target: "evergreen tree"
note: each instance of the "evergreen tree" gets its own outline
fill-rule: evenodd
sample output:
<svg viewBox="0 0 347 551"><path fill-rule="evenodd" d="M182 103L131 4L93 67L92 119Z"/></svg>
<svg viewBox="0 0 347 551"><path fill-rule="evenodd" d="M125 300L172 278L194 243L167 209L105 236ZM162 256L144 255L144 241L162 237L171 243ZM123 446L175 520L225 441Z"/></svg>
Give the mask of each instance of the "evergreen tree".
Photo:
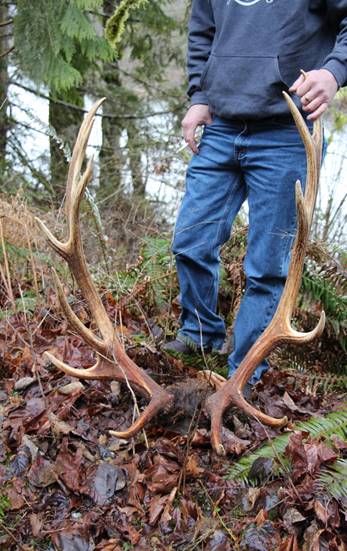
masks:
<svg viewBox="0 0 347 551"><path fill-rule="evenodd" d="M133 192L140 197L145 195L146 181L144 174L144 158L155 155L156 145L153 141L152 128L146 117L147 112L157 110L159 105L164 104L171 107L176 111L183 103L182 89L172 90L172 82L166 82L170 77L169 68L183 63L182 49L177 38L178 34L182 29L180 21L167 14L168 0L141 0L137 1L121 0L114 13L107 22L105 35L117 52L117 63L112 63L108 76L108 88L102 93L111 99L112 113L119 113L120 117L118 121L112 120L110 124L118 134L124 129L127 137L127 151L129 162L129 169ZM123 63L124 56L130 60L131 71L124 70L130 66ZM112 176L102 180L103 188L107 181L112 181ZM109 8L111 2L105 2ZM117 90L114 86L117 79Z"/></svg>
<svg viewBox="0 0 347 551"><path fill-rule="evenodd" d="M100 196L105 197L122 183L122 173L126 170L131 178L133 190L144 196L146 181L143 168L143 159L152 154L153 142L150 125L147 120L147 112L155 110L152 105L153 98L177 109L177 105L182 104L181 90L168 93L170 86L165 83L165 68L181 59L181 46L176 43L177 34L180 30L179 23L165 12L169 0L134 1L116 0L38 0L34 3L18 0L14 22L15 60L22 75L29 78L38 85L47 87L50 100L49 123L54 129L50 138L50 171L57 202L61 201L67 166L63 152L54 135L71 146L83 113L68 106L83 107L83 95L88 94L95 97L107 96L108 100L104 109L109 115L102 118L103 143L100 156ZM117 44L117 54L102 34L109 17L118 39L111 44ZM127 148L120 146L121 134L127 139ZM130 58L130 67L122 61L123 57ZM123 164L127 156L130 163ZM112 17L116 5L118 9ZM163 142L158 137L158 145Z"/></svg>
<svg viewBox="0 0 347 551"><path fill-rule="evenodd" d="M101 60L112 59L113 55L112 50L103 36L99 36L91 18L90 11L102 7L102 0L47 0L37 0L33 3L26 0L18 0L16 16L14 22L14 32L17 61L22 73L38 84L44 84L53 92L65 91L81 85L83 81L83 76L91 64Z"/></svg>
<svg viewBox="0 0 347 551"><path fill-rule="evenodd" d="M113 59L114 54L99 29L95 20L94 11L102 7L102 0L62 0L58 2L54 0L38 0L33 4L23 0L18 0L14 26L16 50L16 59L21 72L39 85L48 86L50 99L49 112L49 123L62 141L67 141L71 146L82 118L82 112L68 106L70 105L83 108L84 102L81 87L87 73L95 63ZM67 167L62 149L54 137L50 136L50 174L56 200L59 204L63 198Z"/></svg>

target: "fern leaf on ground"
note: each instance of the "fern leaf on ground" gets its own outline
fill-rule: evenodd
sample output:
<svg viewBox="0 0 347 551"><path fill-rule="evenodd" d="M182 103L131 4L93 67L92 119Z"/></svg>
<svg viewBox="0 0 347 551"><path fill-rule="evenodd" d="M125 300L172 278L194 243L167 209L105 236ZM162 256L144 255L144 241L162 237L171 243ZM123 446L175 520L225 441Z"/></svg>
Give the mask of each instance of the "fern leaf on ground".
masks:
<svg viewBox="0 0 347 551"><path fill-rule="evenodd" d="M343 498L347 499L347 459L338 459L327 469L319 475L317 483L317 490L321 491L323 490L327 492L334 498L337 500L343 499Z"/></svg>
<svg viewBox="0 0 347 551"><path fill-rule="evenodd" d="M333 412L324 417L313 417L306 421L299 423L295 426L295 430L308 432L312 437L317 438L325 437L328 441L335 434L343 440L347 437L347 407L341 410ZM270 442L264 445L252 454L244 456L233 465L229 471L228 478L234 480L238 479L244 482L250 482L249 478L249 474L253 464L258 458L271 458L282 457L290 437L293 432L291 431L275 438ZM279 465L279 472L281 472L281 468Z"/></svg>
<svg viewBox="0 0 347 551"><path fill-rule="evenodd" d="M347 390L347 375L339 375L328 372L322 373L313 372L309 369L302 367L300 363L293 360L291 362L291 368L279 365L278 369L288 374L295 376L295 386L301 388L305 388L305 393L312 396L322 395L333 390Z"/></svg>

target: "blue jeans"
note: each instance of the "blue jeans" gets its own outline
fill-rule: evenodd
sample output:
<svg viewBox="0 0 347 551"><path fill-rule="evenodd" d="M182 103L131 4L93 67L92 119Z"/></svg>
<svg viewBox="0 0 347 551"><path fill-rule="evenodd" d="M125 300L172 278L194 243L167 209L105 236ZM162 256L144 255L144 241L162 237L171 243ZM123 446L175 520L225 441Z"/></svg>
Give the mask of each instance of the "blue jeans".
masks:
<svg viewBox="0 0 347 551"><path fill-rule="evenodd" d="M306 177L306 156L303 144L294 123L275 120L265 122L259 121L248 122L225 120L215 116L212 123L205 127L198 154L194 155L188 168L185 193L180 209L174 232L173 247L179 280L181 300L181 327L177 338L200 347L220 349L224 343L226 334L224 321L217 312L217 300L220 271L220 248L229 239L233 222L243 203L248 198L249 212L249 225L247 249L244 265L246 276L246 289L235 321L233 335L233 350L228 359L229 377L234 372L250 348L271 321L281 296L287 275L291 248L296 232L295 182L299 179L304 185ZM254 383L269 366L265 359L258 367L250 381Z"/></svg>

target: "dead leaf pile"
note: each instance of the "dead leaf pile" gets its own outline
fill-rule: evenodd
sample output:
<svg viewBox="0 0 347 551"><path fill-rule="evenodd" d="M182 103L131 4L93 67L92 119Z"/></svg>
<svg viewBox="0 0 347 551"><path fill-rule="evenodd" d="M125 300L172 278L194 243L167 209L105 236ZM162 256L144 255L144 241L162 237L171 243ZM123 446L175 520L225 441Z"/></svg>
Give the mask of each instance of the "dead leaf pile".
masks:
<svg viewBox="0 0 347 551"><path fill-rule="evenodd" d="M284 456L289 466L279 478L273 475L277 458L261 460L252 466L259 484L250 484L228 480L228 469L233 461L279 433L245 417L233 407L226 415L223 443L229 457L220 459L211 451L209 427L202 409L193 419L156 419L135 441L127 442L112 437L108 431L120 429L130 424L134 410L131 394L117 383L93 381L81 382L64 376L43 360L43 352L49 349L74 367L89 367L94 361L93 354L79 338L70 334L57 308L55 295L48 290L45 308L32 318L19 314L0 322L1 379L0 388L0 550L71 551L178 550L239 551L342 551L346 544L346 503L338 502L320 491L317 482L317 475L336 459L346 456L347 445L336 437L333 446L310 438L303 432L293 432ZM312 396L296 386L288 373L274 371L265 376L253 398L261 409L275 416L287 415L292 423L338 407L342 397L332 393L325 396ZM147 331L147 325L141 315L137 318L124 307L122 314L123 334L130 353L139 365L150 370L161 384L174 384L194 375L194 369L180 360L168 358L153 346L133 346L132 335ZM109 312L115 317L115 302L109 292L105 297ZM79 313L88 324L88 313L83 309ZM186 384L186 400L194 385ZM192 411L200 403L191 399Z"/></svg>

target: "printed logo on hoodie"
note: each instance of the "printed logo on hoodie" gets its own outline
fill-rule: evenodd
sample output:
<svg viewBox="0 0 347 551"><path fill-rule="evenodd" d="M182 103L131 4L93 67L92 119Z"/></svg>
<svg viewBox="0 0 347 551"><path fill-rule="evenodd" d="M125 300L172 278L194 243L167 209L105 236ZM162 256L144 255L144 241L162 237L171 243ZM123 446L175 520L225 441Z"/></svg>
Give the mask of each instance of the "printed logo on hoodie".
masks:
<svg viewBox="0 0 347 551"><path fill-rule="evenodd" d="M233 0L238 4L244 6L250 6L254 5L258 3L263 0ZM266 3L271 4L269 3L273 3L274 0L266 0ZM227 5L231 5L230 4L232 0L227 0Z"/></svg>

